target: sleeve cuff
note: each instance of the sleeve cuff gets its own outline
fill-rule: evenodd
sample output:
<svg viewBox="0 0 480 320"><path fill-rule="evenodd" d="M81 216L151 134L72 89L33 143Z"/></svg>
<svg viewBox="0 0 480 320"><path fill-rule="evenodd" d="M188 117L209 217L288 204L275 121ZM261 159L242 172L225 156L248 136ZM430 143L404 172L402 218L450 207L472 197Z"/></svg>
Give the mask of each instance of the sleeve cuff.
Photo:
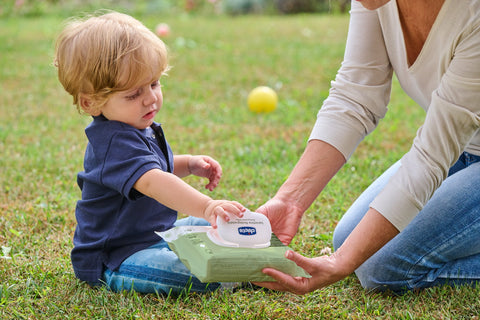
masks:
<svg viewBox="0 0 480 320"><path fill-rule="evenodd" d="M409 198L407 194L402 191L401 188L397 187L394 183L390 182L371 203L370 206L371 207L379 212L388 220L401 232L419 212L422 208L421 204Z"/></svg>
<svg viewBox="0 0 480 320"><path fill-rule="evenodd" d="M158 169L162 170L159 164L155 162L148 162L136 170L132 175L126 182L122 191L122 194L130 200L134 200L144 195L138 192L132 192L136 189L133 188L138 179L144 174L148 171L149 171L153 169Z"/></svg>
<svg viewBox="0 0 480 320"><path fill-rule="evenodd" d="M347 161L351 156L360 142L363 140L364 136L356 130L348 126L346 126L344 120L343 122L337 119L318 117L310 135L309 140L321 140L333 146L342 153Z"/></svg>

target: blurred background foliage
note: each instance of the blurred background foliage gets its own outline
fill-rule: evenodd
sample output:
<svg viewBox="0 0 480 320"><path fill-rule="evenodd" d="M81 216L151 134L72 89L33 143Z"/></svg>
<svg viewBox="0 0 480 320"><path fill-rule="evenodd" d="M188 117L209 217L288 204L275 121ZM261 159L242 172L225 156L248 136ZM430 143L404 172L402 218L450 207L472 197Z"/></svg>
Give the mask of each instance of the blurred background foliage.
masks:
<svg viewBox="0 0 480 320"><path fill-rule="evenodd" d="M151 14L172 15L184 13L195 14L223 14L232 15L255 14L287 14L310 13L343 13L349 10L350 0L142 0L138 1L130 0L0 0L0 17L21 16L39 16L48 14L65 15L77 14L79 10L88 11L104 8L138 14Z"/></svg>

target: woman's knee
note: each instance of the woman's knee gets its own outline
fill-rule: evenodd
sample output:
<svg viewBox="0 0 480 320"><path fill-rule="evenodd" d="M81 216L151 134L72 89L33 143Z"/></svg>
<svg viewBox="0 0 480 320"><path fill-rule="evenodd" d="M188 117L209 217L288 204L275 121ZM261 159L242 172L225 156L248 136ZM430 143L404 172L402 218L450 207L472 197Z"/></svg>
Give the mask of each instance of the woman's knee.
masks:
<svg viewBox="0 0 480 320"><path fill-rule="evenodd" d="M371 291L375 291L382 292L389 291L397 294L401 294L406 292L409 290L408 279L399 275L395 273L390 272L386 266L378 265L370 265L364 267L363 265L356 270L355 273L360 282L361 286L365 289Z"/></svg>

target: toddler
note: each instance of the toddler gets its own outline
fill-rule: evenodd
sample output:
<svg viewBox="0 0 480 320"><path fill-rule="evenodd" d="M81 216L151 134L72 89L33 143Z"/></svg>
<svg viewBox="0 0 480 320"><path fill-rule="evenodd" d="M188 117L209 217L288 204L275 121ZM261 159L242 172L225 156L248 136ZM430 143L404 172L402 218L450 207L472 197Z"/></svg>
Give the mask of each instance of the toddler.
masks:
<svg viewBox="0 0 480 320"><path fill-rule="evenodd" d="M222 173L220 164L210 157L202 155L174 155L164 136L161 125L155 122L154 118L162 106L163 98L159 79L168 69L166 46L158 37L136 19L124 14L110 12L104 14L70 21L58 37L55 50L55 64L60 82L72 98L79 111L92 116L93 120L85 130L88 141L84 159L84 170L78 174L77 181L83 196L77 203L75 214L77 222L71 255L75 276L91 285L106 284L112 291L131 290L146 293L178 294L186 288L193 292L204 292L219 288L219 283L204 284L194 277L169 248L166 242L157 236L153 231L163 231L178 225L216 225L216 216L229 220L228 213L242 218L245 208L238 202L212 199L185 183L181 178L191 174L208 179L207 189L211 191L217 186ZM190 215L177 221L177 211Z"/></svg>

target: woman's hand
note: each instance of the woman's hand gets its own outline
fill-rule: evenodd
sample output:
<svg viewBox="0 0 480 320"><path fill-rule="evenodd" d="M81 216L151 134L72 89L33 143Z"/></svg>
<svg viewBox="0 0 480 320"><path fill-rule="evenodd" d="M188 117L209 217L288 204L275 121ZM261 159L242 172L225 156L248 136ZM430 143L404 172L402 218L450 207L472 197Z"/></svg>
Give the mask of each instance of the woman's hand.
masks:
<svg viewBox="0 0 480 320"><path fill-rule="evenodd" d="M197 176L207 178L210 182L204 187L210 191L211 191L217 186L221 178L222 174L222 169L219 163L211 157L203 155L196 155L190 157L188 161L188 168L190 173Z"/></svg>
<svg viewBox="0 0 480 320"><path fill-rule="evenodd" d="M288 246L297 232L303 215L303 211L292 203L288 203L279 199L274 197L255 211L266 215L270 222L272 227L272 231L279 239L284 244Z"/></svg>
<svg viewBox="0 0 480 320"><path fill-rule="evenodd" d="M311 275L311 278L298 277L294 277L271 268L266 268L261 271L270 276L276 280L276 282L258 282L254 284L270 289L281 291L286 291L302 295L324 287L334 283L348 276L353 270L348 270L342 271L342 266L338 263L335 255L329 256L323 256L315 258L307 258L299 254L292 251L286 251L286 257L293 261Z"/></svg>
<svg viewBox="0 0 480 320"><path fill-rule="evenodd" d="M304 294L327 286L344 278L355 271L358 267L399 233L395 226L389 222L386 218L373 208L370 209L340 247L330 256L323 256L316 258L307 258L291 251L286 251L286 257L293 261L311 275L312 278L292 277L281 272L270 268L263 269L264 273L274 278L277 282L266 282L258 283L258 285L271 289L293 292L299 294Z"/></svg>

